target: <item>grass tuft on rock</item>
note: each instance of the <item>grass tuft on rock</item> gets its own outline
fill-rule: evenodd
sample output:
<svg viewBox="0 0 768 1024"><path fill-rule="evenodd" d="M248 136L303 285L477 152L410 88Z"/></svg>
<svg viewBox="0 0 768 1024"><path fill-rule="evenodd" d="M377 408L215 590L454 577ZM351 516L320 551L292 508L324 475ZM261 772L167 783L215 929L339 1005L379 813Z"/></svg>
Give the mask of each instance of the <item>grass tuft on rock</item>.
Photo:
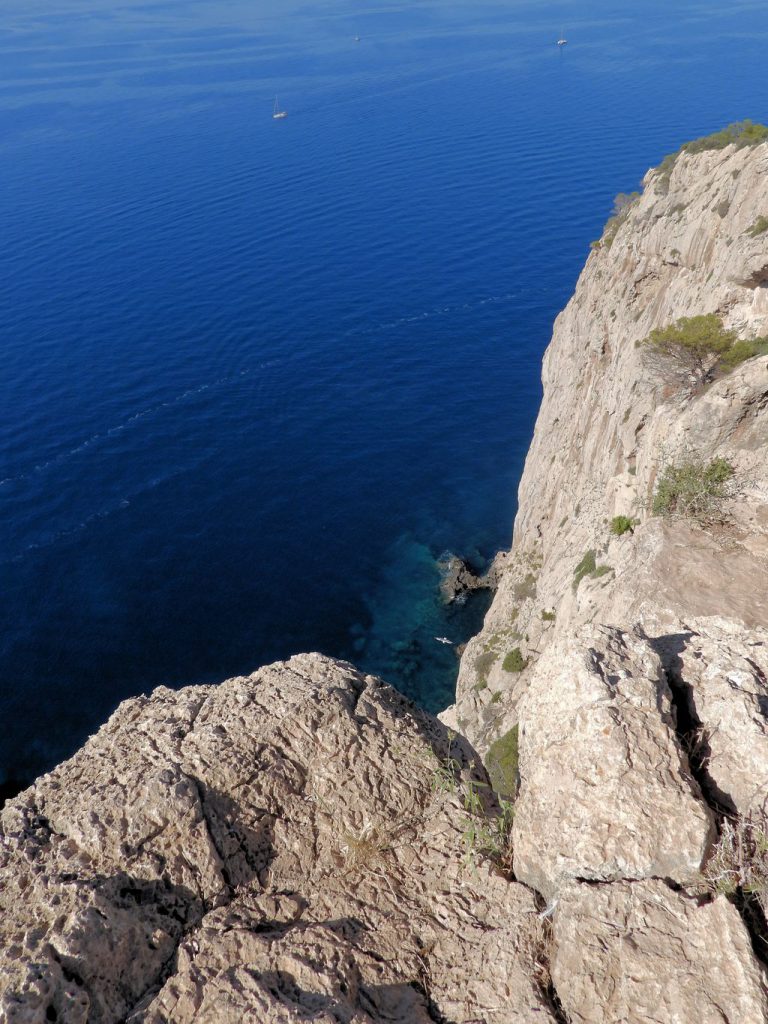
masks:
<svg viewBox="0 0 768 1024"><path fill-rule="evenodd" d="M746 234L753 238L758 236L768 230L768 216L760 215L751 227L747 230Z"/></svg>
<svg viewBox="0 0 768 1024"><path fill-rule="evenodd" d="M611 521L610 528L610 534L617 536L622 536L627 533L634 533L634 521L628 517L623 515L613 517Z"/></svg>

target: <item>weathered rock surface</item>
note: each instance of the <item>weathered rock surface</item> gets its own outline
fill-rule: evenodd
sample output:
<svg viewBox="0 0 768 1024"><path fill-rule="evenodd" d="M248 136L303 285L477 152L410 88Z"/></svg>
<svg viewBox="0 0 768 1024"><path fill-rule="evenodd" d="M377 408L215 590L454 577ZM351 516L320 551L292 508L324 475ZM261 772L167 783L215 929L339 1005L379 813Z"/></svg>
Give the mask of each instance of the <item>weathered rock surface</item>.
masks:
<svg viewBox="0 0 768 1024"><path fill-rule="evenodd" d="M682 883L696 881L715 834L712 814L704 801L677 740L670 692L659 658L639 635L605 627L587 627L551 646L540 661L519 709L521 786L515 814L514 866L517 877L552 899L569 879L603 880L663 877Z"/></svg>
<svg viewBox="0 0 768 1024"><path fill-rule="evenodd" d="M10 803L0 816L0 1020L17 1022L200 1021L432 1021L536 1022L553 1019L519 946L536 904L530 889L504 879L484 863L468 868L462 839L465 817L458 795L433 789L436 768L449 752L444 728L380 682L320 656L303 656L217 687L198 687L127 701L78 754ZM454 745L449 754L468 779L478 772L464 748Z"/></svg>
<svg viewBox="0 0 768 1024"><path fill-rule="evenodd" d="M703 768L705 784L716 801L731 812L768 819L768 629L744 630L740 623L722 617L714 619L692 619L655 641L654 645L668 665L670 680L679 692L681 709L686 716Z"/></svg>
<svg viewBox="0 0 768 1024"><path fill-rule="evenodd" d="M722 897L707 903L674 891L660 881L614 883L608 886L574 885L562 892L554 925L556 948L552 965L553 979L572 1024L647 1024L652 1021L673 1024L731 1024L766 1021L768 1014L766 974L754 955L747 932L735 908Z"/></svg>

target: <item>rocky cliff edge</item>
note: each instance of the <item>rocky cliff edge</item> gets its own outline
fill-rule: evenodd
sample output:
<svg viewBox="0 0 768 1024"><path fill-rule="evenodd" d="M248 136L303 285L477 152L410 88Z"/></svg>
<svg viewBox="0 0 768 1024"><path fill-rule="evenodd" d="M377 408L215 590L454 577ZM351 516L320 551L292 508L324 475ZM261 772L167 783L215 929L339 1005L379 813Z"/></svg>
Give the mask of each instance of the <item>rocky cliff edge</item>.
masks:
<svg viewBox="0 0 768 1024"><path fill-rule="evenodd" d="M512 550L497 560L498 590L482 631L464 651L455 705L437 723L384 684L343 664L310 654L213 687L165 690L126 702L80 752L9 803L0 816L0 1020L11 1022L262 1022L502 1024L513 1022L757 1024L768 1019L768 823L768 356L754 355L732 369L683 374L640 344L655 329L709 313L742 341L768 334L768 143L683 153L646 177L643 194L624 204L592 252L544 359L544 398L522 483ZM708 515L691 516L654 501L671 468L705 468L728 466Z"/></svg>

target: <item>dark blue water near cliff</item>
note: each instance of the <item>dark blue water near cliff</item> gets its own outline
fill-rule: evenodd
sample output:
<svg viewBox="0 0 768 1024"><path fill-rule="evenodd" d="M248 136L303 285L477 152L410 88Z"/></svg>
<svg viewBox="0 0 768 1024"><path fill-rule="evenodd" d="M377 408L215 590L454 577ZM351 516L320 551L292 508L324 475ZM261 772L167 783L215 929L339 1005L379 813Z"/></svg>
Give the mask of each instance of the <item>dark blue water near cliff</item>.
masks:
<svg viewBox="0 0 768 1024"><path fill-rule="evenodd" d="M684 140L743 116L765 117L768 25L764 2L505 2L319 3L278 0L5 0L0 27L0 675L0 775L30 776L68 753L125 697L157 685L216 680L308 648L350 657L391 679L433 710L449 702L455 671L454 653L431 639L438 632L462 639L482 607L445 619L435 599L435 559L446 547L482 560L509 541L517 485L538 402L540 356L616 191L635 188L645 169ZM275 92L290 114L282 123L270 118ZM553 44L563 27L571 41L562 53Z"/></svg>

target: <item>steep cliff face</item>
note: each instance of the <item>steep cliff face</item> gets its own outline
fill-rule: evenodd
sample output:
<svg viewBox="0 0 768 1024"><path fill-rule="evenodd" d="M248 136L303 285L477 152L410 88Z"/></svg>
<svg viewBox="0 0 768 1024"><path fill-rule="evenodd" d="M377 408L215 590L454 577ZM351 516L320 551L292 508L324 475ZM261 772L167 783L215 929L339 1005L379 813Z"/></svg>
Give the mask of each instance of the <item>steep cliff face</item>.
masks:
<svg viewBox="0 0 768 1024"><path fill-rule="evenodd" d="M558 319L543 365L544 397L522 479L512 552L506 556L499 589L482 632L469 644L462 661L456 707L446 718L462 725L481 751L514 716L514 707L541 654L555 638L588 621L630 626L655 617L654 629L694 616L724 615L748 627L768 624L768 357L753 358L705 387L693 388L635 344L679 318L716 312L742 339L768 335L768 233L751 230L768 209L768 144L679 156L668 179L657 170L648 173L643 194L627 211L611 243L609 234L590 255L571 302ZM684 519L653 517L648 508L663 465L688 458L725 458L734 467L734 499L727 504L728 522L702 528ZM504 655L517 647L530 668L518 674L503 671ZM618 514L636 520L633 532L613 537L609 524ZM591 551L595 566L578 583L575 571Z"/></svg>
<svg viewBox="0 0 768 1024"><path fill-rule="evenodd" d="M497 560L498 590L482 631L463 654L456 704L437 723L379 681L324 657L307 655L216 686L162 691L125 703L79 753L8 804L0 816L0 1022L262 1022L505 1024L513 1022L757 1024L768 1020L768 359L759 355L712 379L688 378L635 343L682 317L714 313L743 339L768 335L768 231L757 230L768 213L768 144L680 155L672 168L647 174L644 193L626 208L594 249L544 360L544 399L524 474L512 550ZM729 471L713 516L652 515L651 502L666 467L715 461ZM492 791L475 750L482 755L500 799Z"/></svg>
<svg viewBox="0 0 768 1024"><path fill-rule="evenodd" d="M500 558L501 582L482 632L469 643L462 660L456 705L440 717L463 732L484 756L493 779L515 799L514 876L544 894L554 910L553 978L568 1018L575 1021L766 1020L764 966L751 959L736 907L765 961L768 815L768 356L751 357L730 371L698 375L655 353L643 340L682 318L713 314L742 340L768 336L768 183L768 144L678 156L670 173L648 172L640 195L595 244L571 302L559 318L543 366L544 398L523 476L512 550ZM654 515L654 497L668 467L694 466L699 475L714 463L732 473L710 516ZM706 953L713 972L697 992L688 986L690 971L675 963L676 936L701 948L716 937L719 947ZM729 894L728 907L701 896L709 889ZM726 987L736 1001L720 1002ZM741 966L732 978L733 955Z"/></svg>

